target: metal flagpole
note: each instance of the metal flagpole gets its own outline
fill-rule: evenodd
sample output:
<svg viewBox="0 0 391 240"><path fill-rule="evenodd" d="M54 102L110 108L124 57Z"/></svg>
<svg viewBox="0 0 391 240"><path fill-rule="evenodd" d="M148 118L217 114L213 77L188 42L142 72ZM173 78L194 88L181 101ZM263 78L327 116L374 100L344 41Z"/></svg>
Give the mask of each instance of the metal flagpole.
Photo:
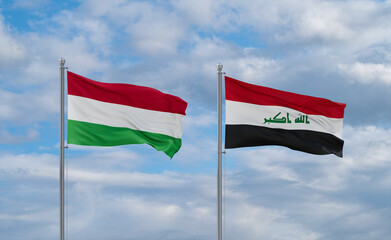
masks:
<svg viewBox="0 0 391 240"><path fill-rule="evenodd" d="M217 203L218 209L218 240L222 240L222 75L222 71L223 65L219 63L218 65L217 63L218 86L218 98L217 102L218 108L218 129L217 133L218 137L218 157L217 162L218 160L217 168L218 166L217 173L217 177L218 205Z"/></svg>
<svg viewBox="0 0 391 240"><path fill-rule="evenodd" d="M59 170L60 182L60 240L64 240L64 186L64 74L65 66L64 68L65 60L66 59L60 58L59 63L60 61L60 69L61 91L61 95L60 93L61 98L60 103L61 101L60 120L60 166Z"/></svg>

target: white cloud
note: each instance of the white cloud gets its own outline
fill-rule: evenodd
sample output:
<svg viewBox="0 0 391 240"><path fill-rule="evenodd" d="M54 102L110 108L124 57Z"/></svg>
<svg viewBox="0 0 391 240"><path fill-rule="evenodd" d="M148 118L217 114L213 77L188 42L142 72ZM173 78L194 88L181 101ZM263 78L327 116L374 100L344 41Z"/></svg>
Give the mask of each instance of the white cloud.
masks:
<svg viewBox="0 0 391 240"><path fill-rule="evenodd" d="M200 126L205 127L209 126L214 125L217 123L217 116L216 112L207 112L200 115L195 116L191 115L186 116L183 121L184 125L184 128L188 129L189 131L196 126Z"/></svg>
<svg viewBox="0 0 391 240"><path fill-rule="evenodd" d="M44 211L27 213L19 214L0 214L0 220L9 221L15 221L36 222L40 222L49 223L55 218L58 213L59 212L52 210Z"/></svg>
<svg viewBox="0 0 391 240"><path fill-rule="evenodd" d="M18 178L47 179L45 178L54 179L58 179L58 170L57 161L59 158L58 156L49 154L20 154L16 155L10 154L3 154L0 156L1 168L3 175L9 178Z"/></svg>
<svg viewBox="0 0 391 240"><path fill-rule="evenodd" d="M28 68L26 70L26 75L37 81L53 81L53 79L59 79L59 58L65 58L66 64L70 71L74 71L83 74L105 71L110 65L107 61L103 60L96 54L93 51L90 47L88 39L82 36L75 36L69 39L63 39L51 36L41 35L31 35L29 40L34 46L32 51L36 57L36 61L32 61ZM46 73L46 78L42 79L42 73ZM52 67L48 72L47 70L48 66Z"/></svg>
<svg viewBox="0 0 391 240"><path fill-rule="evenodd" d="M133 22L129 23L126 29L131 39L130 43L133 47L135 51L146 54L156 56L156 57L175 54L182 40L186 39L186 28L180 18L174 13L166 11L165 10L150 6L146 6L140 9L139 8L140 14L139 19Z"/></svg>
<svg viewBox="0 0 391 240"><path fill-rule="evenodd" d="M201 27L201 29L240 34L242 29L251 29L259 35L259 43L264 38L270 47L288 44L298 45L305 44L306 49L315 44L314 52L325 47L339 45L357 50L364 46L369 46L389 41L390 34L388 30L386 9L388 2L378 1L329 1L305 0L297 2L287 1L240 1L236 0L224 1L197 1L178 1L172 2L179 13L183 14L189 23ZM319 47L320 43L324 45Z"/></svg>
<svg viewBox="0 0 391 240"><path fill-rule="evenodd" d="M85 1L81 7L82 11L75 15L76 19L82 19L82 21L76 21L75 24L78 28L87 29L87 33L90 32L91 28L93 22L85 17L85 11L95 22L99 21L102 26L103 22L97 19L107 18L114 28L119 30L119 34L124 39L126 39L130 42L124 47L131 46L132 51L142 55L157 57L175 54L178 47L184 39L187 39L187 32L186 25L178 16L176 11L171 11L163 4L154 4L150 2L100 1L97 5L97 1ZM97 28L94 27L94 36L105 36L106 31L111 32L107 27L102 29L101 27Z"/></svg>
<svg viewBox="0 0 391 240"><path fill-rule="evenodd" d="M175 8L175 10L188 25L196 27L206 31L216 31L229 32L233 30L237 30L239 20L238 16L243 9L242 6L246 4L246 2L227 1L215 0L204 0L200 1L194 0L173 0L172 4Z"/></svg>
<svg viewBox="0 0 391 240"><path fill-rule="evenodd" d="M1 130L0 128L0 144L13 144L27 142L35 141L38 138L39 134L40 133L35 130L28 130L25 135L16 135L11 133L5 129Z"/></svg>
<svg viewBox="0 0 391 240"><path fill-rule="evenodd" d="M358 62L349 65L345 64L339 64L339 68L342 73L347 75L352 82L357 82L365 84L380 83L388 85L391 85L391 64L369 63L365 63Z"/></svg>
<svg viewBox="0 0 391 240"><path fill-rule="evenodd" d="M207 0L200 1L194 0L174 0L172 2L175 7L178 11L182 13L184 18L188 18L188 21L198 25L205 26L212 25L213 23L216 24L218 23L214 22L218 8L220 8L220 4L219 1Z"/></svg>
<svg viewBox="0 0 391 240"><path fill-rule="evenodd" d="M71 11L65 10L60 14L53 17L52 22L54 22L58 25L52 31L57 32L59 27L61 29L61 33L55 35L59 36L63 36L63 39L59 39L57 40L62 43L65 39L69 39L64 41L69 41L70 37L76 37L71 40L83 40L89 44L85 45L83 43L83 48L88 51L99 56L107 56L111 54L113 49L113 41L115 36L114 31L109 25L110 23L103 19L98 17L94 17L82 10L76 11ZM73 44L71 45L78 46Z"/></svg>
<svg viewBox="0 0 391 240"><path fill-rule="evenodd" d="M2 66L8 65L16 61L20 61L24 59L26 56L26 52L25 48L12 34L9 28L5 25L4 21L4 17L0 15L0 47L1 45L0 52L0 62Z"/></svg>
<svg viewBox="0 0 391 240"><path fill-rule="evenodd" d="M156 17L149 16L145 16L143 19L136 23L131 25L128 29L128 33L130 34L131 38L131 45L133 45L135 51L152 55L157 56L170 54L174 54L177 50L178 46L185 35L184 29L178 24L179 20L175 18L169 19L160 19Z"/></svg>
<svg viewBox="0 0 391 240"><path fill-rule="evenodd" d="M110 151L97 154L85 155L67 160L69 164L68 172L69 182L74 183L80 182L86 184L93 184L97 186L121 186L152 189L157 188L161 189L168 188L182 188L187 184L188 180L183 180L175 179L179 176L172 172L165 172L161 174L145 173L135 171L129 172L136 166L140 166L140 163L134 163L137 159L137 155L125 150ZM1 169L4 175L10 178L54 179L58 179L58 162L59 158L57 155L45 154L22 154L16 155L10 154L0 155Z"/></svg>
<svg viewBox="0 0 391 240"><path fill-rule="evenodd" d="M297 24L297 28L296 30L299 37L310 40L320 38L318 39L331 40L347 40L351 38L353 34L352 30L347 26L345 20L344 22L346 16L342 9L337 8L331 4L324 2L310 7L304 10L304 14L300 16L300 20L296 23L292 23L295 25Z"/></svg>
<svg viewBox="0 0 391 240"><path fill-rule="evenodd" d="M0 89L0 121L7 122L11 125L30 124L39 121L52 121L53 119L49 116L54 114L59 111L59 107L57 93L49 90L51 89L44 88L43 90L32 90L27 93L15 93L8 91Z"/></svg>
<svg viewBox="0 0 391 240"><path fill-rule="evenodd" d="M227 229L226 231L227 237L232 238L239 239L246 236L246 239L280 239L284 240L297 239L297 240L301 239L312 240L319 239L323 234L319 232L312 231L304 226L298 221L291 218L286 214L286 211L275 209L269 209L249 203L240 199L241 201L236 204L227 205Z"/></svg>
<svg viewBox="0 0 391 240"><path fill-rule="evenodd" d="M245 55L245 56L234 59L227 59L224 63L225 67L230 70L230 74L228 76L236 76L244 81L253 83L254 84L263 84L267 81L271 81L273 80L272 76L276 75L284 69L279 62L274 60L249 55Z"/></svg>
<svg viewBox="0 0 391 240"><path fill-rule="evenodd" d="M354 160L352 167L362 170L370 168L377 168L381 169L386 166L391 162L391 159L388 157L391 151L389 147L391 143L391 129L374 126L357 127L345 126L344 129L344 138L346 138L345 144L347 149L347 156L351 156Z"/></svg>

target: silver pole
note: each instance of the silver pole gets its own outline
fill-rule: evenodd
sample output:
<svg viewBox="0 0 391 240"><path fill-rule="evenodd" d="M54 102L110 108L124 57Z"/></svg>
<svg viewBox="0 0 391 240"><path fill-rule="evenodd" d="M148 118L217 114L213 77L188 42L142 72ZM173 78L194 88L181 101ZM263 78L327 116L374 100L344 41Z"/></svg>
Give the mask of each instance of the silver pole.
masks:
<svg viewBox="0 0 391 240"><path fill-rule="evenodd" d="M64 240L64 186L64 74L65 66L64 68L65 60L66 59L60 58L59 63L60 61L60 68L61 90L61 95L60 93L61 98L60 103L61 101L60 120L60 168L59 172L60 180L60 240Z"/></svg>
<svg viewBox="0 0 391 240"><path fill-rule="evenodd" d="M217 101L218 109L218 129L217 133L218 137L218 161L217 168L218 166L217 173L217 183L218 189L217 187L218 195L218 240L222 240L222 75L222 71L223 65L219 63L218 65L217 63L218 86L218 97Z"/></svg>

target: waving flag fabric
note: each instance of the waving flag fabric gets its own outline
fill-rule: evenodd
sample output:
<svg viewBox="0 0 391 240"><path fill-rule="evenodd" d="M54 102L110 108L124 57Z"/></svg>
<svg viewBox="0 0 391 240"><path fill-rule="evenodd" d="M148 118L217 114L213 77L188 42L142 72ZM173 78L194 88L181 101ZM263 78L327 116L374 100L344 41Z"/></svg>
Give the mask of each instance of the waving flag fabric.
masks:
<svg viewBox="0 0 391 240"><path fill-rule="evenodd" d="M278 145L288 147L292 149L314 154L334 154L341 157L343 148L342 131L344 112L346 104L334 102L326 99L292 93L246 83L229 77L225 77L226 101L226 132L225 145L226 149L233 148L268 145Z"/></svg>
<svg viewBox="0 0 391 240"><path fill-rule="evenodd" d="M156 89L128 84L114 83L105 83L94 81L84 77L68 71L67 75L68 83L68 134L67 138L69 144L96 146L115 146L129 144L140 144L145 143L150 145L159 151L162 151L171 158L181 148L182 124L182 120L186 113L187 103L178 97L160 92Z"/></svg>

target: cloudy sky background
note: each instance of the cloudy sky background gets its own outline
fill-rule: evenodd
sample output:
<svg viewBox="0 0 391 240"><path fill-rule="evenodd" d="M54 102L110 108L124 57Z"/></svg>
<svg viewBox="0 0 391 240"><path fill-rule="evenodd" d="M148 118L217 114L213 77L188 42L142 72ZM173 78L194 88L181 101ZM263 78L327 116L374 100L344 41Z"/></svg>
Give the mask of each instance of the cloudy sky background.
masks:
<svg viewBox="0 0 391 240"><path fill-rule="evenodd" d="M58 187L59 147L59 58L64 57L69 70L92 79L107 82L121 82L149 86L181 97L189 103L183 129L183 145L179 153L172 159L146 145L136 145L108 148L80 147L72 145L66 153L68 165L68 239L123 240L144 240L155 239L170 240L217 239L216 195L216 63L221 62L227 75L247 82L347 103L343 133L345 142L344 157L310 155L279 147L263 147L228 150L225 156L225 239L272 240L389 239L391 230L391 1L253 0L173 0L169 1L81 0L61 1L39 0L0 0L0 239L18 240L23 239L42 240L59 238L59 194Z"/></svg>

